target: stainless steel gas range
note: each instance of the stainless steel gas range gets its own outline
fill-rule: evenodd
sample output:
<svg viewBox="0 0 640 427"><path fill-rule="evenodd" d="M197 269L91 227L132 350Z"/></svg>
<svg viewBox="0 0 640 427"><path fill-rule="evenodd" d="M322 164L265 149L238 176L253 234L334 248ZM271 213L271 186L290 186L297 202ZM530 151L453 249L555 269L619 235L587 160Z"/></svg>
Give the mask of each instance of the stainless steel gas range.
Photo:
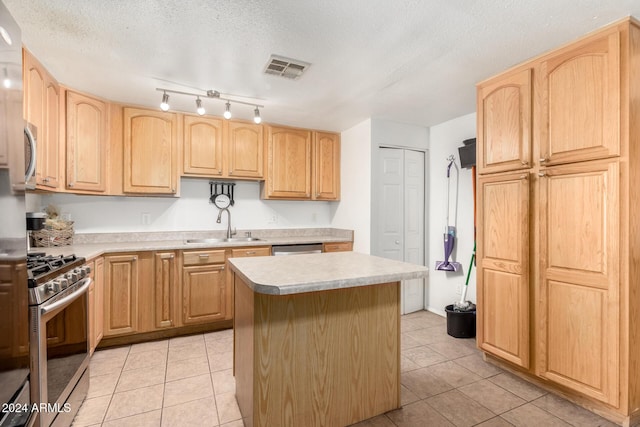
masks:
<svg viewBox="0 0 640 427"><path fill-rule="evenodd" d="M41 255L29 255L27 261L29 292L30 336L30 375L32 410L36 419L36 426L69 426L87 394L89 381L88 289L91 283L89 266L84 266L85 259L74 255L57 257Z"/></svg>

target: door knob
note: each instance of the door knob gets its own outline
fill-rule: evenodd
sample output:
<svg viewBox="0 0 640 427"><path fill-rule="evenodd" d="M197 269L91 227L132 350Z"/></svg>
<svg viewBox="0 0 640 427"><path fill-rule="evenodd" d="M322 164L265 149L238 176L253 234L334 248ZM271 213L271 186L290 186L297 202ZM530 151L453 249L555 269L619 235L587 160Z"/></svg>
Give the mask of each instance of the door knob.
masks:
<svg viewBox="0 0 640 427"><path fill-rule="evenodd" d="M399 239L398 241L397 239L395 242L396 245L399 245L400 243Z"/></svg>

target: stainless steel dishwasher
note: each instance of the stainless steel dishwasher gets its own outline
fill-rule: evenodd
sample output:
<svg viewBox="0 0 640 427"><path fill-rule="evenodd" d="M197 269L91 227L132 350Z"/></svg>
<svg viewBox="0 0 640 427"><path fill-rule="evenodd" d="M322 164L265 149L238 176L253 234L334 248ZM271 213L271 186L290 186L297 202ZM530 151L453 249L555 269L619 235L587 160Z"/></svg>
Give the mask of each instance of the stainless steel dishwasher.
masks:
<svg viewBox="0 0 640 427"><path fill-rule="evenodd" d="M282 245L272 245L272 255L277 256L285 256L292 255L305 254L322 253L323 245L320 243L314 243L310 244L304 244Z"/></svg>

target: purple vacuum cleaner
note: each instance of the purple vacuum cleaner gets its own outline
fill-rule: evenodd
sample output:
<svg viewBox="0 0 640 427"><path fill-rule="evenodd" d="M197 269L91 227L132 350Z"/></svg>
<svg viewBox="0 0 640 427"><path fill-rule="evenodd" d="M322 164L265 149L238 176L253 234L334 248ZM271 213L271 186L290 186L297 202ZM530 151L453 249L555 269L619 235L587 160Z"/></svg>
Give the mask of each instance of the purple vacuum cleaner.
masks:
<svg viewBox="0 0 640 427"><path fill-rule="evenodd" d="M455 272L461 269L461 264L453 261L449 261L455 245L455 227L450 225L449 226L450 184L450 173L452 166L457 167L455 164L455 158L452 154L448 159L449 163L447 167L447 196L446 219L446 224L444 236L444 261L436 261L435 270Z"/></svg>

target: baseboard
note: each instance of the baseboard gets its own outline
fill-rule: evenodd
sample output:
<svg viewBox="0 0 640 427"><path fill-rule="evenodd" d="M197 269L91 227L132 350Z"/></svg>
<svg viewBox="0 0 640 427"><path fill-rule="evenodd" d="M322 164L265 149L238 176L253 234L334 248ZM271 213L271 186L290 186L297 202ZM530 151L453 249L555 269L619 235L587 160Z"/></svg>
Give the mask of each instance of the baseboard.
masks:
<svg viewBox="0 0 640 427"><path fill-rule="evenodd" d="M426 310L427 311L431 312L438 315L442 317L446 317L446 311L445 313L444 309L437 309L433 307L427 307Z"/></svg>

